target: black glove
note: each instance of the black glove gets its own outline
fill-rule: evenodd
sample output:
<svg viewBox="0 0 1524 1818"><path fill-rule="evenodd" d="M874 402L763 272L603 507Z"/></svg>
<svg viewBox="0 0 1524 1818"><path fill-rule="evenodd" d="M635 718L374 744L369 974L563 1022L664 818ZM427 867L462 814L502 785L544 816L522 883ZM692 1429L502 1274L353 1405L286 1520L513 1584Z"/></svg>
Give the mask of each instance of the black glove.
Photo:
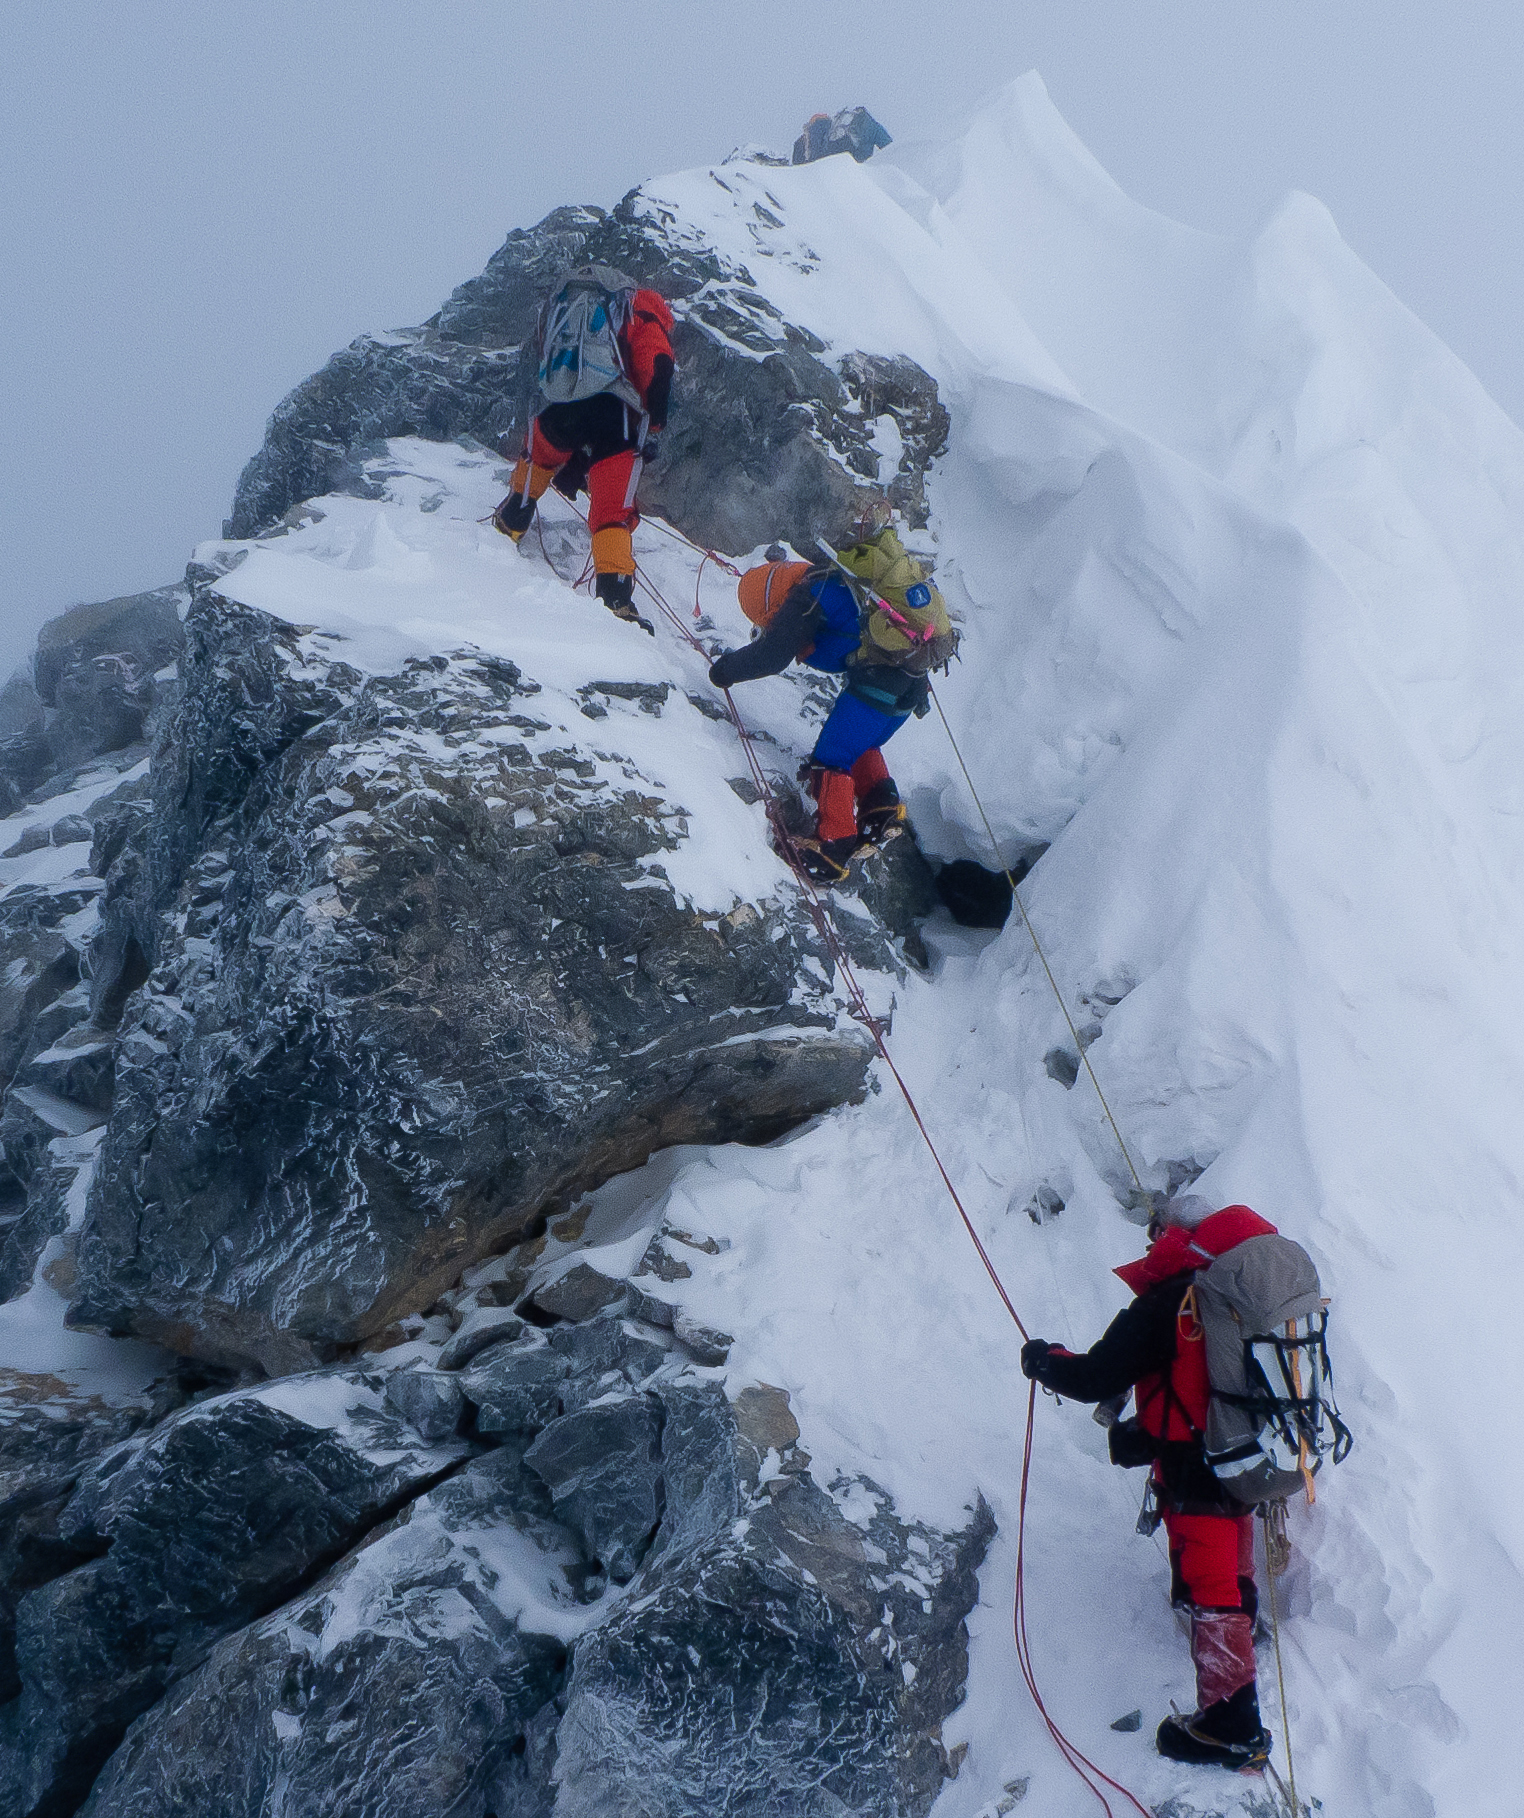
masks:
<svg viewBox="0 0 1524 1818"><path fill-rule="evenodd" d="M1146 1432L1138 1418L1116 1421L1108 1431L1108 1451L1112 1463L1125 1468L1135 1468L1152 1463L1159 1457L1159 1444L1155 1437Z"/></svg>
<svg viewBox="0 0 1524 1818"><path fill-rule="evenodd" d="M710 667L708 678L711 684L720 689L725 689L729 687L728 672L726 665L730 652L722 652Z"/></svg>
<svg viewBox="0 0 1524 1818"><path fill-rule="evenodd" d="M646 439L641 448L641 453L644 463L651 464L657 460L660 449L659 438L654 434L648 434Z"/></svg>
<svg viewBox="0 0 1524 1818"><path fill-rule="evenodd" d="M575 500L579 493L587 489L590 458L585 450L579 450L556 472L552 484L559 493L569 500Z"/></svg>
<svg viewBox="0 0 1524 1818"><path fill-rule="evenodd" d="M1030 1339L1023 1345L1020 1356L1020 1366L1024 1377L1042 1384L1045 1380L1045 1366L1051 1347L1050 1342L1040 1339Z"/></svg>

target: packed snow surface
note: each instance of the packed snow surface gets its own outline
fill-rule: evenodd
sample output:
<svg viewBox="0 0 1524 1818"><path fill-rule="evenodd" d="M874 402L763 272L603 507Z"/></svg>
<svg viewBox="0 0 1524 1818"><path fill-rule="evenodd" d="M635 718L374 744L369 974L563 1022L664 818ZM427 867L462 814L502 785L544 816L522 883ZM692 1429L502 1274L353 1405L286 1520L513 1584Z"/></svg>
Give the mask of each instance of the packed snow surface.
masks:
<svg viewBox="0 0 1524 1818"><path fill-rule="evenodd" d="M786 171L741 160L647 185L643 204L746 267L767 296L832 350L910 355L936 377L954 427L930 488L940 582L967 629L962 661L938 690L1005 854L1048 842L1022 894L1146 1185L1190 1177L1219 1204L1245 1200L1311 1249L1331 1299L1338 1391L1357 1449L1292 1516L1293 1564L1281 1587L1288 1704L1300 1789L1329 1811L1406 1818L1515 1813L1516 1645L1524 1626L1524 1440L1519 1412L1524 949L1524 441L1458 361L1349 253L1318 203L1293 196L1253 242L1197 235L1131 203L1077 143L1029 76L976 112L960 141ZM1018 1780L1043 1818L1095 1809L1055 1752L1021 1686L1009 1633L1022 1421L1018 1344L899 1097L886 1090L766 1149L679 1150L594 1197L582 1252L622 1273L657 1220L712 1239L669 1292L694 1317L735 1335L729 1378L787 1387L818 1477L861 1473L895 1496L905 1517L956 1526L981 1490L1001 1523L973 1617L969 1699L944 1728L968 1752L936 1818L979 1818ZM661 862L704 913L794 887L726 778L743 773L733 735L698 712L705 663L660 616L654 642L570 590L586 545L564 505L517 552L480 523L502 482L481 452L394 443L384 501L321 500L325 518L254 547L223 584L231 595L303 625L362 669L470 644L503 653L568 702L592 679L674 683L673 710L620 722L620 747L687 817L684 847ZM899 985L891 1044L952 1175L1031 1331L1084 1347L1127 1297L1109 1270L1142 1250L1126 1166L1085 1075L1067 1090L1044 1063L1072 1039L1019 921L994 938L932 924L933 974ZM1050 1710L1081 1748L1150 1804L1190 1813L1246 1810L1258 1785L1157 1760L1153 1724L1194 1691L1159 1545L1132 1532L1141 1476L1115 1471L1084 1408L1039 1405L1026 1566L1034 1658ZM937 717L907 726L887 752L928 851L990 861L987 838ZM779 776L809 749L819 708L797 679L737 691ZM697 559L646 526L637 551L685 621L693 609ZM732 593L710 567L698 603L726 643L746 632ZM1262 1704L1287 1759L1272 1663L1261 1659ZM1141 1707L1140 1733L1107 1727Z"/></svg>
<svg viewBox="0 0 1524 1818"><path fill-rule="evenodd" d="M942 583L968 627L963 659L939 691L1005 852L1051 841L1023 893L1109 1100L1149 1187L1195 1167L1214 1202L1248 1201L1311 1249L1332 1300L1335 1368L1358 1449L1293 1519L1284 1644L1299 1786L1332 1809L1394 1817L1517 1811L1511 1776L1524 1564L1516 1291L1524 1276L1520 891L1524 841L1524 440L1456 359L1348 251L1319 203L1294 195L1251 243L1198 235L1133 204L1083 150L1030 76L978 111L959 142L785 171L739 163L662 180L644 193L746 266L770 298L834 350L910 354L937 377L954 429L931 488ZM945 1727L970 1752L938 1818L972 1818L1028 1773L1034 1810L1093 1810L1042 1734L1016 1673L1009 1616L1023 1387L1012 1332L893 1089L774 1150L697 1154L672 1182L670 1220L730 1241L685 1287L694 1314L739 1334L732 1369L789 1387L815 1459L869 1472L920 1517L950 1523L980 1487L1003 1529L983 1578L968 1704ZM1085 1075L1067 1091L1043 1060L1071 1041L1022 926L989 941L947 932L934 979L902 990L892 1043L943 1154L1031 1330L1082 1347L1127 1296L1108 1271L1143 1247L1121 1207L1130 1178ZM1040 1406L1028 1564L1036 1665L1051 1709L1083 1748L1146 1799L1217 1809L1242 1797L1235 1783L1157 1762L1152 1724L1193 1690L1157 1544L1132 1534L1140 1478L1113 1470L1085 1409ZM925 842L946 856L989 857L987 839L935 718L900 733L889 753ZM1043 1185L1065 1202L1039 1225L1024 1210ZM1282 1737L1273 1672L1264 1664L1264 1710ZM1107 1727L1138 1706L1148 1720L1134 1736Z"/></svg>

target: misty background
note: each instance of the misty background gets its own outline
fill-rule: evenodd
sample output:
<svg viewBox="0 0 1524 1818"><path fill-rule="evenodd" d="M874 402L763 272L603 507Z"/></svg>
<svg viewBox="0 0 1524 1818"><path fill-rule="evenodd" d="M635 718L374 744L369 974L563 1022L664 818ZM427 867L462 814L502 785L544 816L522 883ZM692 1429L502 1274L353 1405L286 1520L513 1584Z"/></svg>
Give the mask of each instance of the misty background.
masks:
<svg viewBox="0 0 1524 1818"><path fill-rule="evenodd" d="M1128 193L1177 220L1218 233L1251 236L1288 188L1324 199L1354 250L1457 351L1515 420L1524 419L1524 352L1517 325L1524 182L1519 96L1524 10L1500 0L1441 9L1409 0L1283 0L1274 8L1212 0L655 0L583 0L576 8L482 0L113 0L0 0L0 550L0 677L26 656L40 623L69 605L177 580L194 542L219 534L237 476L280 397L361 331L419 323L516 228L569 201L610 205L643 178L716 160L747 141L787 152L806 115L862 102L901 140L947 135L980 97L1035 66L1070 124Z"/></svg>

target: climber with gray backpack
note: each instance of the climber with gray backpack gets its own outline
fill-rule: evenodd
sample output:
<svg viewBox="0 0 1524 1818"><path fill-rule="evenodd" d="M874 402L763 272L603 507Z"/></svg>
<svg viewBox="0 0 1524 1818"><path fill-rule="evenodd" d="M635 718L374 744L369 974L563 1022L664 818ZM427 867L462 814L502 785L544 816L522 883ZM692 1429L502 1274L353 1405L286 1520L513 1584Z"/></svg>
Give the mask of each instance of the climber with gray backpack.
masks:
<svg viewBox="0 0 1524 1818"><path fill-rule="evenodd" d="M1151 1222L1147 1255L1114 1271L1136 1296L1089 1351L1080 1355L1037 1338L1022 1347L1023 1373L1060 1397L1101 1404L1112 1416L1108 1449L1117 1465L1152 1467L1140 1531L1151 1532L1161 1519L1169 1541L1172 1603L1189 1611L1198 1708L1162 1720L1155 1737L1160 1754L1184 1762L1253 1769L1267 1763L1271 1741L1260 1720L1253 1648L1256 1597L1252 1514L1299 1493L1314 1496L1314 1476L1325 1462L1342 1462L1352 1441L1334 1403L1326 1342L1327 1313L1315 1267L1305 1250L1245 1205L1215 1209L1198 1195L1171 1199ZM1119 1418L1129 1390L1136 1412Z"/></svg>
<svg viewBox="0 0 1524 1818"><path fill-rule="evenodd" d="M552 483L569 499L587 490L596 594L618 618L654 633L632 604L635 572L632 533L639 521L636 495L644 463L654 456L654 438L665 427L675 367L671 342L673 316L664 298L611 267L592 263L568 273L551 292L540 312L538 331L540 409L532 421L506 497L493 515L494 526L517 543L533 523L539 499Z"/></svg>

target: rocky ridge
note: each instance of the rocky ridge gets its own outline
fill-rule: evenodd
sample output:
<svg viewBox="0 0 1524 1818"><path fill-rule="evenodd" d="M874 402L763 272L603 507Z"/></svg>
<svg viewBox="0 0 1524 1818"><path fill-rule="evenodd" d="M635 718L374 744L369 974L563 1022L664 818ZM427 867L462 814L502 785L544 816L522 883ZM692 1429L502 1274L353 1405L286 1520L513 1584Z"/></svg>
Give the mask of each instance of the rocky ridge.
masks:
<svg viewBox="0 0 1524 1818"><path fill-rule="evenodd" d="M831 360L818 337L786 321L744 264L724 255L644 189L635 189L610 213L591 207L558 208L534 228L512 232L480 276L459 287L436 315L420 327L360 337L287 397L272 416L264 444L241 475L226 536L243 539L269 530L309 497L331 492L375 493L364 464L387 438L414 435L440 440L464 435L515 452L534 405L536 313L545 288L557 274L578 263L608 263L669 298L676 318L673 344L681 375L671 423L641 484L641 507L676 524L700 544L737 555L779 537L805 552L849 523L862 501L887 496L913 527L926 523L924 470L945 444L950 420L933 380L910 359L854 352ZM768 208L758 202L758 256L768 257Z"/></svg>
<svg viewBox="0 0 1524 1818"><path fill-rule="evenodd" d="M458 637L379 661L313 597L310 616L249 604L243 576L276 547L355 570L398 504L438 513L449 486L417 485L383 436L468 437L451 458L489 483L495 462L477 442L523 405L519 355L543 276L576 258L606 258L674 293L682 320L683 412L643 502L711 546L836 530L882 471L883 418L901 455L886 485L913 523L947 416L918 368L855 355L829 366L738 269L635 193L612 214L565 209L508 244L423 330L358 343L285 401L241 483L228 542L199 551L182 587L65 614L3 697L0 1042L0 1294L135 1345L132 1371L0 1370L0 1804L19 1813L552 1813L924 1813L954 1762L939 1739L966 1672L965 1618L992 1523L982 1504L948 1536L902 1521L871 1483L814 1480L784 1393L727 1374L728 1340L684 1311L681 1285L714 1244L643 1205L627 1260L598 1249L598 1188L674 1144L768 1141L868 1090L869 1043L846 1012L819 930L790 886L709 911L679 884L696 795L660 779L652 752L682 742L689 774L737 769L703 695L681 682L509 659ZM845 930L855 961L889 978L917 952L912 919L930 905L925 869L907 840L870 876Z"/></svg>

